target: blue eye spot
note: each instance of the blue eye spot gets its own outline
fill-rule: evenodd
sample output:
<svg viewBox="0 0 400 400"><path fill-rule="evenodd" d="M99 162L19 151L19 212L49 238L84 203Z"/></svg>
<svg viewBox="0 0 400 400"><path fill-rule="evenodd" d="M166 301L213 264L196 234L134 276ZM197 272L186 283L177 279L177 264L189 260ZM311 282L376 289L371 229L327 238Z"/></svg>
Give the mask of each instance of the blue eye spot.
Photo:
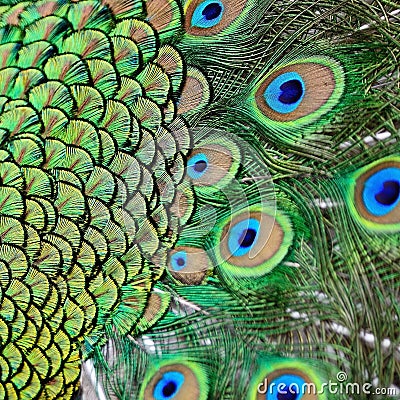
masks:
<svg viewBox="0 0 400 400"><path fill-rule="evenodd" d="M199 179L207 172L209 165L209 161L206 155L202 153L200 153L195 155L188 160L188 165L187 169L189 177L193 179Z"/></svg>
<svg viewBox="0 0 400 400"><path fill-rule="evenodd" d="M197 6L194 12L192 17L191 24L193 27L204 28L209 28L213 27L219 23L222 19L224 12L224 6L222 2L218 0L206 0Z"/></svg>
<svg viewBox="0 0 400 400"><path fill-rule="evenodd" d="M184 375L181 373L172 371L164 373L162 377L158 382L154 389L153 396L155 400L171 400L177 395L181 388L184 383Z"/></svg>
<svg viewBox="0 0 400 400"><path fill-rule="evenodd" d="M383 183L383 186L382 191L375 195L376 200L383 205L387 206L391 206L392 205L396 202L399 197L400 191L400 186L399 182L395 181L387 181Z"/></svg>
<svg viewBox="0 0 400 400"><path fill-rule="evenodd" d="M307 386L305 380L299 376L291 374L285 374L280 376L275 379L269 384L269 388L266 395L266 400L300 400L306 392Z"/></svg>
<svg viewBox="0 0 400 400"><path fill-rule="evenodd" d="M264 93L264 97L269 107L273 110L281 114L286 114L295 111L302 101L305 95L305 84L301 76L295 72L287 72L277 77L269 84Z"/></svg>
<svg viewBox="0 0 400 400"><path fill-rule="evenodd" d="M202 15L209 21L214 20L220 16L222 12L222 7L220 4L216 3L211 3L207 5L202 12Z"/></svg>
<svg viewBox="0 0 400 400"><path fill-rule="evenodd" d="M171 381L170 381L163 387L162 391L164 396L169 397L170 397L175 394L177 390L177 386L175 382Z"/></svg>
<svg viewBox="0 0 400 400"><path fill-rule="evenodd" d="M187 252L185 251L179 251L172 255L171 258L170 262L171 266L174 271L180 271L187 267Z"/></svg>
<svg viewBox="0 0 400 400"><path fill-rule="evenodd" d="M386 168L377 172L367 179L364 186L363 197L364 204L368 212L378 217L386 215L395 209L400 203L400 168Z"/></svg>
<svg viewBox="0 0 400 400"><path fill-rule="evenodd" d="M296 103L302 98L303 94L303 90L302 83L298 80L290 80L290 81L283 83L280 88L281 92L281 94L279 97L279 101L285 104L291 105Z"/></svg>
<svg viewBox="0 0 400 400"><path fill-rule="evenodd" d="M239 240L239 245L244 248L246 248L250 247L254 244L256 236L257 236L257 231L253 229L248 229L244 231L243 231L241 236Z"/></svg>
<svg viewBox="0 0 400 400"><path fill-rule="evenodd" d="M228 239L228 244L229 250L233 256L238 257L243 256L248 253L257 241L260 227L259 221L255 219L247 219L240 222L231 228Z"/></svg>
<svg viewBox="0 0 400 400"><path fill-rule="evenodd" d="M277 395L277 400L297 400L299 395L299 394L297 391L297 387L294 387L290 388L287 386L285 386L283 391Z"/></svg>
<svg viewBox="0 0 400 400"><path fill-rule="evenodd" d="M196 172L201 173L205 171L207 167L207 163L204 161L197 161L193 167Z"/></svg>

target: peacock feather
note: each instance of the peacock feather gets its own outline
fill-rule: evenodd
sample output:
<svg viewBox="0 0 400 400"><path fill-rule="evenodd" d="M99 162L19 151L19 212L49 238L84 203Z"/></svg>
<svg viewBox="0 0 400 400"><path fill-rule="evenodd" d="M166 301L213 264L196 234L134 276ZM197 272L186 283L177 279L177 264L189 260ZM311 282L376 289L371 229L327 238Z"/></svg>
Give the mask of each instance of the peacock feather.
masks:
<svg viewBox="0 0 400 400"><path fill-rule="evenodd" d="M13 399L267 400L400 399L400 3L389 0L56 0L22 1L0 0L0 399Z"/></svg>

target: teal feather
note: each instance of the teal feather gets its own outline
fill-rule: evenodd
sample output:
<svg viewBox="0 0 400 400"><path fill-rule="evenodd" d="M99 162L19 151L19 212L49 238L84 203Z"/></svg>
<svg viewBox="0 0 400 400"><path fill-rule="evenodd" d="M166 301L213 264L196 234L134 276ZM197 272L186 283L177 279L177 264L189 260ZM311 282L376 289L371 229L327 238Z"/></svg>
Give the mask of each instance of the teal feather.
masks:
<svg viewBox="0 0 400 400"><path fill-rule="evenodd" d="M32 1L0 0L0 399L137 399L168 400L257 399L276 400L387 399L400 397L400 232L400 151L399 4L394 1L248 0L46 0ZM348 383L391 389L392 396L330 392L305 394L299 386L309 385L319 392L328 382L338 383L345 372Z"/></svg>

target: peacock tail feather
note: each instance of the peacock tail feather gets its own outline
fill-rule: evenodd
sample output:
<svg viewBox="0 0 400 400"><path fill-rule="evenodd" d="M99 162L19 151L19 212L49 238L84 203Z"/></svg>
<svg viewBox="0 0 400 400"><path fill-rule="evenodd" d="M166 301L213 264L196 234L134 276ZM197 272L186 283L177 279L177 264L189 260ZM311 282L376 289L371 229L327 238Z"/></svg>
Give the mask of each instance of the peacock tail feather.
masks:
<svg viewBox="0 0 400 400"><path fill-rule="evenodd" d="M400 3L388 0L291 0L46 0L32 1L0 0L0 399L71 399L210 400L214 399L279 400L400 399Z"/></svg>

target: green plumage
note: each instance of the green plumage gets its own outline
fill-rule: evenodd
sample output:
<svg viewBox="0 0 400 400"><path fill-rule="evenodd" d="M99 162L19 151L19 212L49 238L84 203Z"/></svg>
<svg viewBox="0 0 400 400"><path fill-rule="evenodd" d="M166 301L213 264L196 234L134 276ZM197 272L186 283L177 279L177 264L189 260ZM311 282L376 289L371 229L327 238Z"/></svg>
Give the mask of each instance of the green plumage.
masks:
<svg viewBox="0 0 400 400"><path fill-rule="evenodd" d="M392 394L399 396L400 243L399 72L399 3L356 0L349 2L306 0L283 1L233 0L46 0L22 2L5 0L0 1L0 399L112 399L191 400L222 399L309 400L390 398L366 393L357 394L320 392L329 381L340 383L340 372L345 372L349 383L371 383L372 388L392 388ZM317 393L305 395L301 384L312 385Z"/></svg>

